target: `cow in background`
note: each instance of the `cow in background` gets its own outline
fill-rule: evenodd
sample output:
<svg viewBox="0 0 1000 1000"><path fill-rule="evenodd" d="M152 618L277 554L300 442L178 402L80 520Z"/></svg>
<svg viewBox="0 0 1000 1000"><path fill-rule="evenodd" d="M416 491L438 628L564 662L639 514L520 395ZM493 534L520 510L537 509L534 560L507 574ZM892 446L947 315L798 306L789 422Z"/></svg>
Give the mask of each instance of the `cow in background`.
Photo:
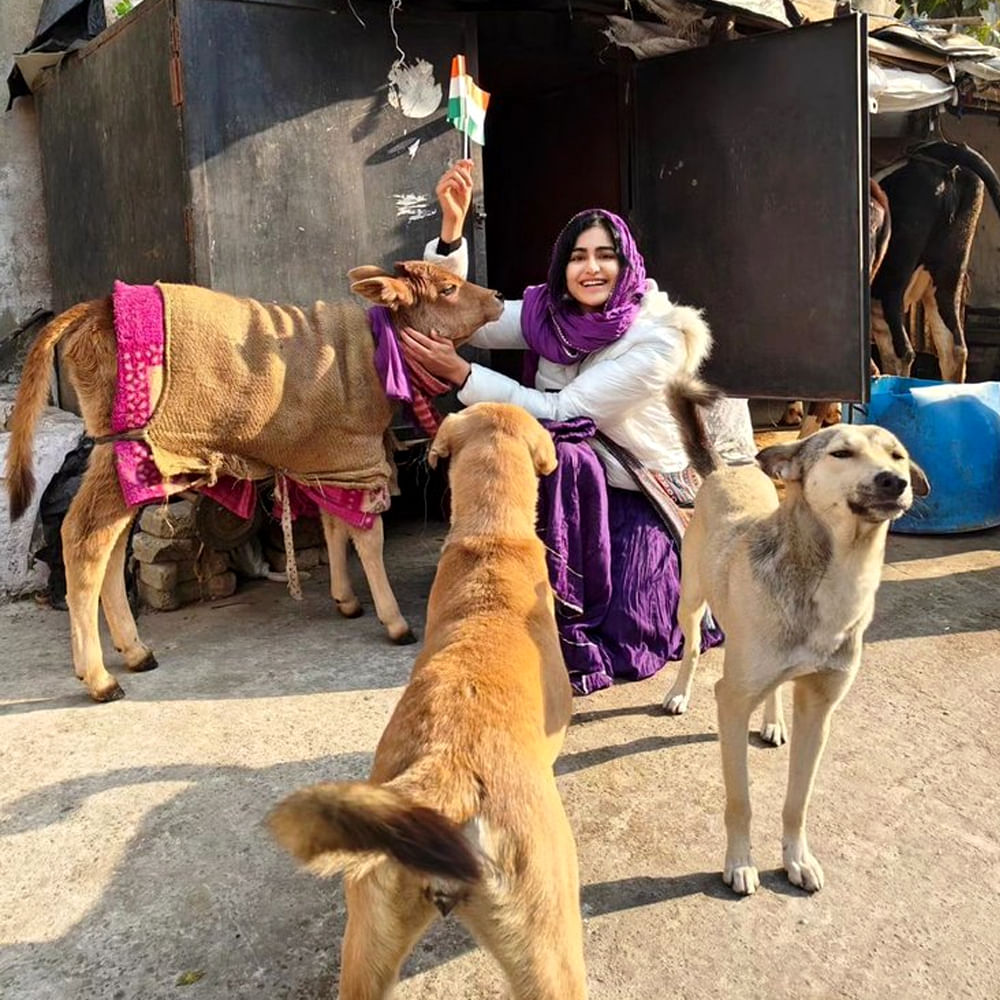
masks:
<svg viewBox="0 0 1000 1000"><path fill-rule="evenodd" d="M964 382L967 354L963 320L964 302L968 285L967 271L971 248L986 189L1000 214L1000 179L985 158L968 146L935 140L912 149L903 165L883 176L881 183L888 199L893 225L892 237L880 269L872 285L872 335L879 352L882 370L890 374L908 376L916 356L904 317L918 305L922 305L926 325L945 381Z"/></svg>

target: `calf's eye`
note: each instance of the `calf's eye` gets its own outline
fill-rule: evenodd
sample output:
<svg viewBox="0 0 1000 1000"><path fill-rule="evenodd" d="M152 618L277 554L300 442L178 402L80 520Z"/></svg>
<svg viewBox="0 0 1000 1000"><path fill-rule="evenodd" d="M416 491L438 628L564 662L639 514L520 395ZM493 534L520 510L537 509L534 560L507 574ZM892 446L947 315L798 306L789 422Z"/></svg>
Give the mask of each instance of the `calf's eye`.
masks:
<svg viewBox="0 0 1000 1000"><path fill-rule="evenodd" d="M457 289L457 285L448 285L440 289L440 294L447 296L454 294Z"/></svg>

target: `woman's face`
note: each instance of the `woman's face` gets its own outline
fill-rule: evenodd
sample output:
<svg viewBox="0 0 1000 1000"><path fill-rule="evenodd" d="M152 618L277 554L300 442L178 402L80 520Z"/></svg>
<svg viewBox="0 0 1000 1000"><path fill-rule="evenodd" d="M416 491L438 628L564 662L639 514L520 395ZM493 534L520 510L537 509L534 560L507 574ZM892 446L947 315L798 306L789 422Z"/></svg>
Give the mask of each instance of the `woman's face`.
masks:
<svg viewBox="0 0 1000 1000"><path fill-rule="evenodd" d="M581 232L571 252L566 269L566 284L568 293L580 306L584 312L593 312L601 309L610 297L615 287L620 271L620 265L611 237L604 226L598 224Z"/></svg>

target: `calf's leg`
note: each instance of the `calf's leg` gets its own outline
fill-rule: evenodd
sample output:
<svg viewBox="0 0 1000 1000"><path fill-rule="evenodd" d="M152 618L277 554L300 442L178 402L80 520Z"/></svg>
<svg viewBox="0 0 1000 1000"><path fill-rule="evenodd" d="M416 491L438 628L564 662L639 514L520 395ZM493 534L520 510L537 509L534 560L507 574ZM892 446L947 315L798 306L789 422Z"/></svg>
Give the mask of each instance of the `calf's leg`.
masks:
<svg viewBox="0 0 1000 1000"><path fill-rule="evenodd" d="M115 472L112 446L104 445L95 448L80 488L73 500L62 525L62 533L74 671L95 701L111 701L121 697L124 693L113 676L108 673L104 665L98 626L98 607L109 565L112 561L117 569L124 569L124 536L134 515L124 501ZM120 594L113 583L106 590L106 606L111 608L109 622L114 619L112 630L116 643L121 642L133 657L139 655L136 651L137 635L133 642L122 614L120 601L124 599L124 585L122 581ZM119 559L115 551L121 540L122 548Z"/></svg>

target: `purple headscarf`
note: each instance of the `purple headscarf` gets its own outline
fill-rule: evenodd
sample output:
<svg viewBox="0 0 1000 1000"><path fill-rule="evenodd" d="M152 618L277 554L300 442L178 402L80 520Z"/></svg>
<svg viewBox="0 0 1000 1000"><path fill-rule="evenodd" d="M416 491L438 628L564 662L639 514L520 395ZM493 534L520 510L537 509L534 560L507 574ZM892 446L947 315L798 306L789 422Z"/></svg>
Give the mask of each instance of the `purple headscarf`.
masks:
<svg viewBox="0 0 1000 1000"><path fill-rule="evenodd" d="M522 333L531 353L536 356L533 367L537 367L537 355L560 364L575 363L588 354L618 340L634 321L646 288L646 275L644 262L626 222L614 213L601 209L589 209L574 216L567 224L563 232L583 216L598 215L616 234L623 259L616 286L601 311L584 313L573 304L555 300L550 290L564 284L565 260L557 260L554 248L546 284L530 286L525 290L521 318Z"/></svg>

